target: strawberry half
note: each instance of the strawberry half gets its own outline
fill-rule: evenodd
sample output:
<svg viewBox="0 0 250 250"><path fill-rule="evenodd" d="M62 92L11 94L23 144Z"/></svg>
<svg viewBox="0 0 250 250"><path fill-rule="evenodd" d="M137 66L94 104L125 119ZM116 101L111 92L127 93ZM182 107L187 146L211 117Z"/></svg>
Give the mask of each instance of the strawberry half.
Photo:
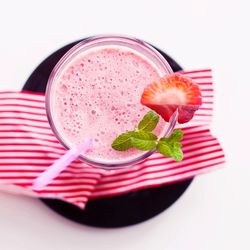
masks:
<svg viewBox="0 0 250 250"><path fill-rule="evenodd" d="M193 118L195 111L197 111L202 103L201 93L198 85L193 82L192 79L177 73L168 76L162 77L158 82L154 82L150 84L145 88L141 98L141 104L146 106L155 111L164 118L164 120L168 122L170 118L177 108L179 112L178 119L178 123L185 123L189 121Z"/></svg>

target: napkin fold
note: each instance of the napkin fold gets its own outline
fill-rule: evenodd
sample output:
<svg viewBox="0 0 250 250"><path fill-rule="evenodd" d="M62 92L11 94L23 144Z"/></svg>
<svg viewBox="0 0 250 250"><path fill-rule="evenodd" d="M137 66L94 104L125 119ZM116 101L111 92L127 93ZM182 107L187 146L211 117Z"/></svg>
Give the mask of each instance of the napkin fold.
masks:
<svg viewBox="0 0 250 250"><path fill-rule="evenodd" d="M75 205L83 209L89 199L93 199L118 195L137 190L154 187L184 180L222 167L225 162L224 153L217 139L211 135L210 128L213 111L213 94L212 71L207 68L202 70L185 71L179 72L192 78L201 88L203 104L190 122L179 126L184 132L183 144L184 160L180 162L176 162L159 154L155 153L145 160L134 166L116 170L107 170L91 167L80 161L76 160L68 167L42 191L32 191L32 181L56 160L64 154L65 150L54 135L48 123L45 108L45 94L24 91L18 92L0 92L0 190L36 197L58 199Z"/></svg>

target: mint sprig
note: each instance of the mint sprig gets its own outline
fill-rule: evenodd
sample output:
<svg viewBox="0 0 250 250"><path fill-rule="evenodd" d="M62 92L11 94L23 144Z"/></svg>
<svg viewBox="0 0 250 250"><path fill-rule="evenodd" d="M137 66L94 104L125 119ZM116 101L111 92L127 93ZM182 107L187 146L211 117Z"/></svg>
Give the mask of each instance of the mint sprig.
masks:
<svg viewBox="0 0 250 250"><path fill-rule="evenodd" d="M119 151L124 151L128 150L132 148L136 148L140 150L145 151L151 150L155 148L158 152L167 157L169 157L177 161L181 161L183 158L182 146L180 142L183 138L183 134L182 130L178 129L174 130L171 135L167 137L163 137L159 139L156 135L152 133L159 121L159 115L153 111L149 111L142 119L135 130L126 132L121 134L114 140L112 144L112 148Z"/></svg>

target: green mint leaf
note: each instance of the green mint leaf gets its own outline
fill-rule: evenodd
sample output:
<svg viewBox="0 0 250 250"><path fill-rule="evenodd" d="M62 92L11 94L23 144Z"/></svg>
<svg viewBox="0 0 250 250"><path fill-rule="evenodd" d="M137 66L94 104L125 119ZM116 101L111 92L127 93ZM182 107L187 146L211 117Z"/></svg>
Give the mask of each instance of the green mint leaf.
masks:
<svg viewBox="0 0 250 250"><path fill-rule="evenodd" d="M172 155L171 154L171 158L172 158L176 161L182 161L183 159L183 153L180 147L179 149L175 149Z"/></svg>
<svg viewBox="0 0 250 250"><path fill-rule="evenodd" d="M156 147L157 140L157 136L152 133L145 131L139 130L141 131L138 131L134 132L132 136L131 141L132 146L140 150L145 151L150 150Z"/></svg>
<svg viewBox="0 0 250 250"><path fill-rule="evenodd" d="M179 142L180 141L183 139L183 131L180 129L175 129L170 136L171 140Z"/></svg>
<svg viewBox="0 0 250 250"><path fill-rule="evenodd" d="M175 149L180 149L182 146L183 145L179 142L174 142L170 145Z"/></svg>
<svg viewBox="0 0 250 250"><path fill-rule="evenodd" d="M156 112L152 111L148 111L150 112L146 112L148 113L143 117L138 126L138 129L141 130L150 132L154 130L154 129L157 125L159 121L159 116Z"/></svg>
<svg viewBox="0 0 250 250"><path fill-rule="evenodd" d="M131 139L134 132L133 131L130 131L123 133L116 138L113 142L111 146L112 146L113 149L120 151L125 151L133 147L131 143Z"/></svg>
<svg viewBox="0 0 250 250"><path fill-rule="evenodd" d="M167 157L171 157L171 150L170 146L166 143L163 142L165 141L159 141L156 147L156 150L161 154Z"/></svg>
<svg viewBox="0 0 250 250"><path fill-rule="evenodd" d="M156 150L163 155L167 157L173 158L176 161L181 161L183 158L183 153L181 149L181 144L179 142L167 143L162 140L160 140L157 145Z"/></svg>
<svg viewBox="0 0 250 250"><path fill-rule="evenodd" d="M183 131L179 129L175 129L177 130L174 130L170 136L168 137L161 138L160 141L163 141L167 143L178 142L182 140L183 136Z"/></svg>
<svg viewBox="0 0 250 250"><path fill-rule="evenodd" d="M183 158L183 153L181 148L182 146L180 142L181 141L183 137L183 133L182 130L178 129L175 129L169 137L165 137L160 139L158 143L156 148L158 152L165 156L170 157L177 161L181 161Z"/></svg>

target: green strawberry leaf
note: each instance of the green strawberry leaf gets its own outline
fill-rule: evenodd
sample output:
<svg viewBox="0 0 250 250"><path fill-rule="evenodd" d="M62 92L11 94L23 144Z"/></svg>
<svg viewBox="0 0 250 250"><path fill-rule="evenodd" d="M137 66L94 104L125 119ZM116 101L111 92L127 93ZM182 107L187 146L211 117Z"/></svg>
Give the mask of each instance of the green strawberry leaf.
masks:
<svg viewBox="0 0 250 250"><path fill-rule="evenodd" d="M139 131L134 132L132 136L131 141L132 146L143 151L147 151L152 149L156 147L157 140L157 136L149 132L145 131L143 131L139 130Z"/></svg>
<svg viewBox="0 0 250 250"><path fill-rule="evenodd" d="M123 133L116 138L113 142L111 146L112 146L113 149L120 151L125 151L133 147L131 143L131 139L134 132L133 131L130 131Z"/></svg>
<svg viewBox="0 0 250 250"><path fill-rule="evenodd" d="M156 112L152 111L148 111L150 112L146 112L148 113L143 117L138 126L138 129L141 130L150 132L154 130L157 125L159 121L159 116Z"/></svg>

